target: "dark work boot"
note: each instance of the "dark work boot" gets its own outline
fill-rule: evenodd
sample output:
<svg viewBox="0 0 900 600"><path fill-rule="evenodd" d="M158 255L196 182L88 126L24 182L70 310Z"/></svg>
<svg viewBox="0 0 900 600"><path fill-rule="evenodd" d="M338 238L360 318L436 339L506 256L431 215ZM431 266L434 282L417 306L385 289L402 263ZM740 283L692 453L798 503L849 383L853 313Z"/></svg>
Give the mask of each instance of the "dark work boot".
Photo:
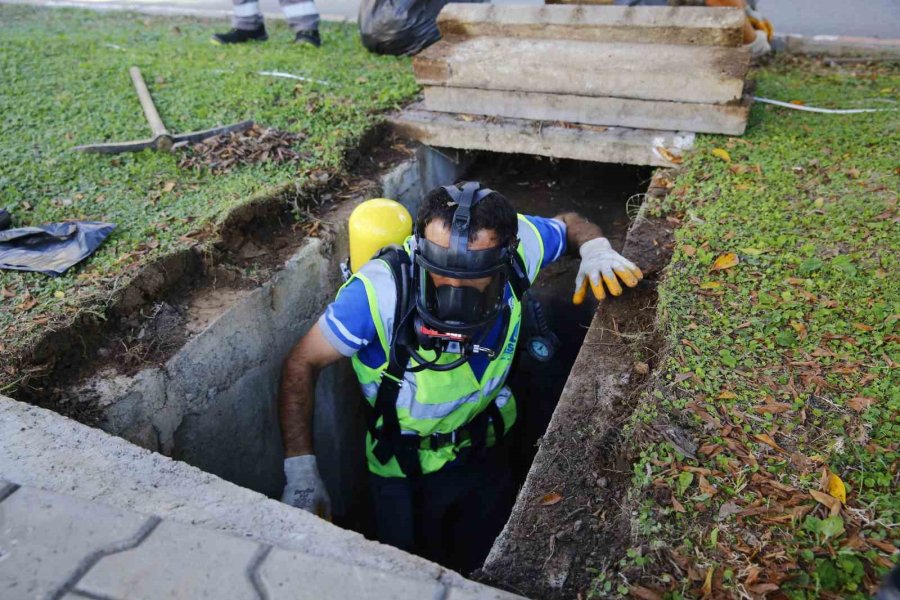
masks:
<svg viewBox="0 0 900 600"><path fill-rule="evenodd" d="M298 44L309 45L317 48L321 46L321 41L319 31L317 29L313 30L300 31L296 32L294 42Z"/></svg>
<svg viewBox="0 0 900 600"><path fill-rule="evenodd" d="M242 43L250 41L266 41L268 37L264 24L253 30L247 30L234 28L225 33L217 33L213 35L211 40L214 44L221 45Z"/></svg>

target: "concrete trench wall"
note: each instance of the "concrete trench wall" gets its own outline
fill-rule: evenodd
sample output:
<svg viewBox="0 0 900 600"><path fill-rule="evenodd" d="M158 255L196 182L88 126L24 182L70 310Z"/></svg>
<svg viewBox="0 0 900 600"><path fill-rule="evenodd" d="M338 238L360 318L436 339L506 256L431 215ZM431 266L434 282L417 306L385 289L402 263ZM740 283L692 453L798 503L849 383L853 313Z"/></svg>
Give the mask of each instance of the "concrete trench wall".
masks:
<svg viewBox="0 0 900 600"><path fill-rule="evenodd" d="M132 377L107 372L98 374L88 385L100 393L106 419L101 429L136 444L187 463L239 485L278 498L283 487L282 450L277 411L277 393L282 361L289 350L314 324L340 285L339 264L348 254L347 217L360 200L343 204L322 220L329 225L321 237L309 238L270 281L246 294L187 343L162 366L144 369ZM314 440L322 474L331 496L336 518L351 510L354 499L361 496L365 478L362 400L349 360L343 360L319 374L314 422ZM457 180L467 164L464 156L420 147L415 157L398 165L381 178L381 195L402 202L413 214L425 190Z"/></svg>

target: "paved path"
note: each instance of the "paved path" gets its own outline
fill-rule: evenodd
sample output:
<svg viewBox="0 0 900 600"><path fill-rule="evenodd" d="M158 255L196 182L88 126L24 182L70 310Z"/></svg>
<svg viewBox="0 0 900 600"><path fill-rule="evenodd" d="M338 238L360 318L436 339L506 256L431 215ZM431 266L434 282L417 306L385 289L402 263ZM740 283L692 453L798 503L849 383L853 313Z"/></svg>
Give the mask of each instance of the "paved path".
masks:
<svg viewBox="0 0 900 600"><path fill-rule="evenodd" d="M436 581L410 579L401 575L340 562L309 554L281 549L246 539L30 487L22 487L0 480L0 596L7 600L52 598L121 600L191 599L200 598L322 600L349 598L364 600L404 599L465 600L496 598L492 593L482 594L443 585Z"/></svg>
<svg viewBox="0 0 900 600"><path fill-rule="evenodd" d="M762 12L774 22L777 32L810 35L834 35L891 38L900 38L900 0L759 0L759 6ZM54 6L76 6L115 10L140 10L146 12L166 14L186 14L227 17L231 8L231 0L0 0L4 2ZM317 0L316 4L325 18L356 21L360 0ZM260 0L264 14L270 17L281 18L278 0ZM543 0L498 0L496 4L543 4Z"/></svg>

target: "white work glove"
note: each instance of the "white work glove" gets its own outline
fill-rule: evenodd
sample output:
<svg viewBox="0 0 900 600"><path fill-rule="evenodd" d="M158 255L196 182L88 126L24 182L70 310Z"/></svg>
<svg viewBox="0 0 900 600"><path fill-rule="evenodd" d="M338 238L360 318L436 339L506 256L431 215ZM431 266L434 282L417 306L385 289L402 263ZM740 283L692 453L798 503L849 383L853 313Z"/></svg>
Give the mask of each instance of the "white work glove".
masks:
<svg viewBox="0 0 900 600"><path fill-rule="evenodd" d="M331 521L331 502L317 468L316 455L302 455L288 458L284 460L284 470L286 478L286 483L281 501L292 506L305 510L327 520Z"/></svg>
<svg viewBox="0 0 900 600"><path fill-rule="evenodd" d="M744 46L749 48L751 53L752 58L758 58L771 52L771 47L768 40L766 31L759 29L755 30L756 38L750 43Z"/></svg>
<svg viewBox="0 0 900 600"><path fill-rule="evenodd" d="M617 297L623 292L618 280L619 278L629 287L634 287L643 276L639 268L633 263L614 251L606 238L600 237L588 241L581 245L579 251L582 258L577 276L573 303L577 305L584 301L587 291L588 281L595 297L599 300L605 299L604 283L610 294Z"/></svg>

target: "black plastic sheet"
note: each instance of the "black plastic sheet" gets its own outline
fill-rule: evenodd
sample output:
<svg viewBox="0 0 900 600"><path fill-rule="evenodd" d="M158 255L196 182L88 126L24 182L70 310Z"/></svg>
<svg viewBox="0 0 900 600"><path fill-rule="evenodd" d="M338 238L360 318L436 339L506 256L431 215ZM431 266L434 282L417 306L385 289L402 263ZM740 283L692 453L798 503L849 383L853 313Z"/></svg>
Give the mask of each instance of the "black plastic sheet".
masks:
<svg viewBox="0 0 900 600"><path fill-rule="evenodd" d="M450 0L362 0L359 11L358 22L363 45L369 50L375 53L393 55L413 55L439 40L440 36L436 23L437 15ZM481 3L486 0L468 0L471 3ZM467 2L467 0L455 0L457 2Z"/></svg>
<svg viewBox="0 0 900 600"><path fill-rule="evenodd" d="M115 228L115 224L100 222L65 222L0 231L0 269L33 271L55 276L61 274L93 253Z"/></svg>

